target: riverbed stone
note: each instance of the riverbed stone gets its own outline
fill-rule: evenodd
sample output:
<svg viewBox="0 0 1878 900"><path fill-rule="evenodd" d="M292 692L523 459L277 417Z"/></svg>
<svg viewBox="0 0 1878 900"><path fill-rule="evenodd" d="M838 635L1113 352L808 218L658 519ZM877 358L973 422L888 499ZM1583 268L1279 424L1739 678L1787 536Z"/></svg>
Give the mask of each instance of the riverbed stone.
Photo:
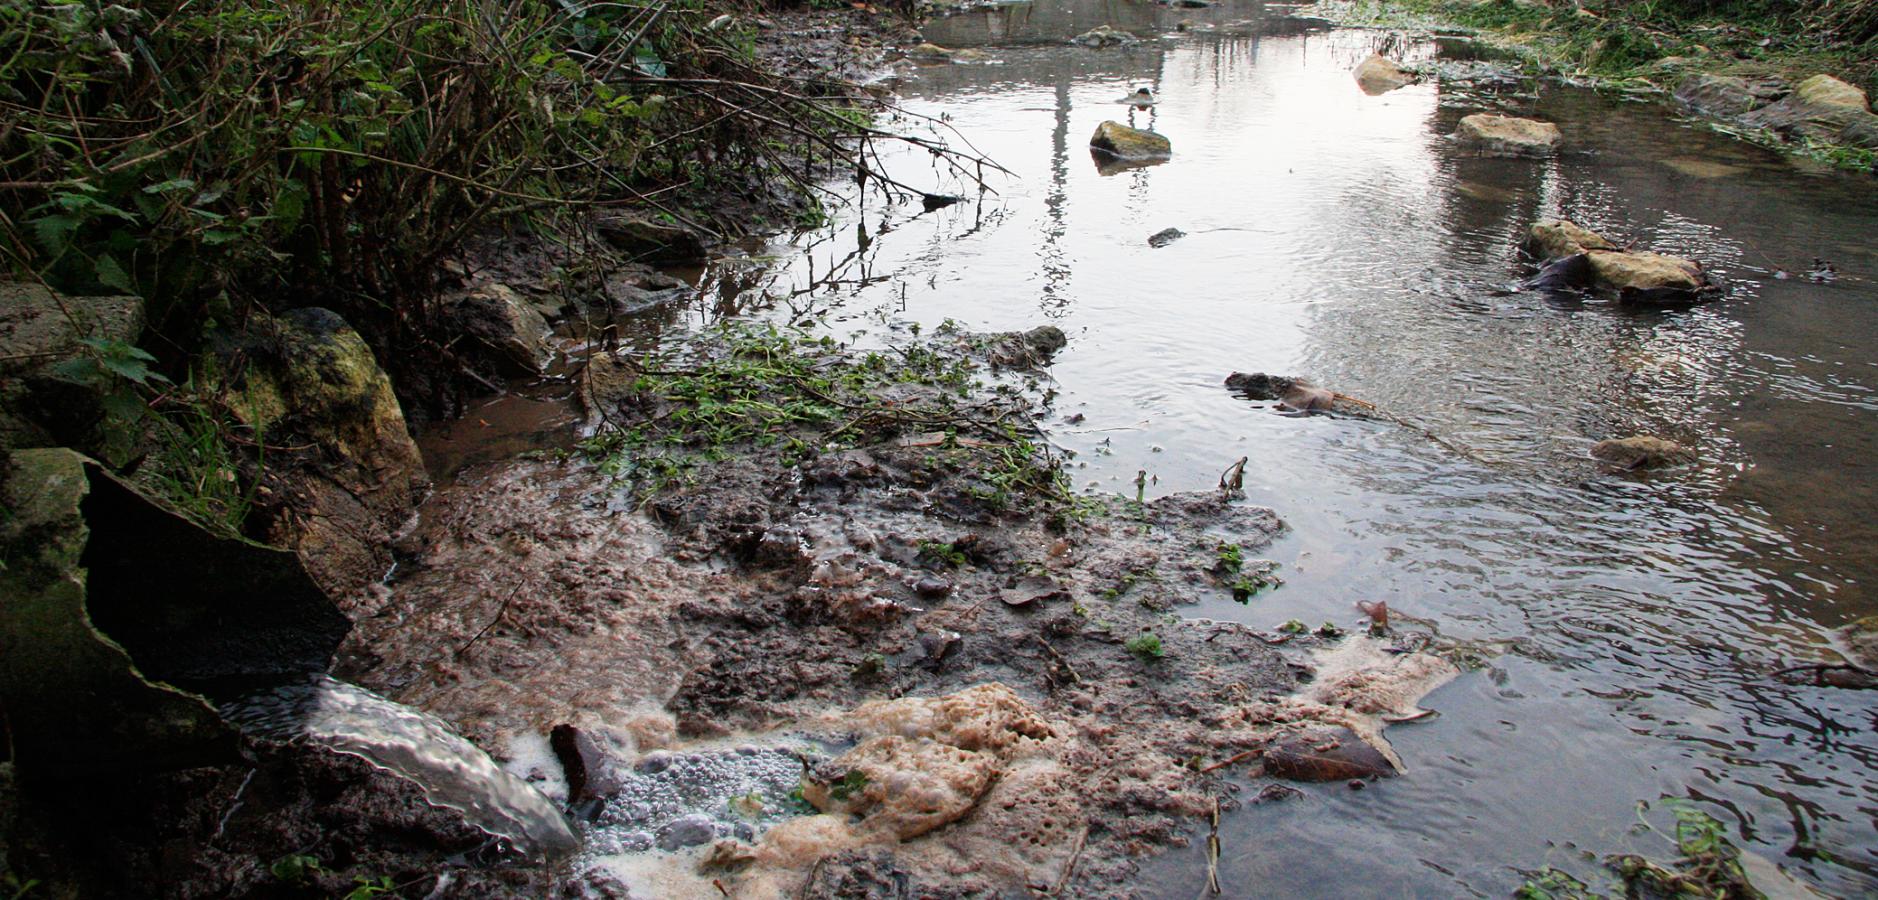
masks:
<svg viewBox="0 0 1878 900"><path fill-rule="evenodd" d="M1360 88L1368 95L1375 96L1387 93L1415 82L1417 77L1399 64L1379 54L1372 54L1356 67L1353 74Z"/></svg>
<svg viewBox="0 0 1878 900"><path fill-rule="evenodd" d="M1530 119L1482 113L1467 116L1460 120L1453 136L1458 143L1485 155L1506 156L1548 156L1554 154L1562 142L1562 134L1556 124Z"/></svg>
<svg viewBox="0 0 1878 900"><path fill-rule="evenodd" d="M1528 249L1539 258L1548 260L1572 256L1590 250L1612 250L1616 246L1602 235L1568 220L1558 219L1540 220L1530 227L1527 244Z"/></svg>
<svg viewBox="0 0 1878 900"><path fill-rule="evenodd" d="M696 229L675 223L656 221L637 214L604 215L594 221L595 229L610 245L632 257L634 261L658 265L694 265L702 262L708 257L709 247L706 237Z"/></svg>
<svg viewBox="0 0 1878 900"><path fill-rule="evenodd" d="M1265 771L1275 777L1304 782L1323 782L1390 777L1398 773L1388 758L1348 728L1324 728L1282 738L1264 752L1263 759Z"/></svg>
<svg viewBox="0 0 1878 900"><path fill-rule="evenodd" d="M1599 441L1591 448L1590 455L1600 461L1625 470L1658 468L1690 462L1695 459L1694 451L1674 441L1647 435L1633 435L1629 437Z"/></svg>
<svg viewBox="0 0 1878 900"><path fill-rule="evenodd" d="M1133 128L1114 121L1103 121L1092 135L1090 143L1092 149L1115 159L1127 161L1164 160L1171 156L1171 141L1166 137L1155 132Z"/></svg>
<svg viewBox="0 0 1878 900"><path fill-rule="evenodd" d="M716 835L716 822L709 816L695 813L683 816L668 823L659 830L657 837L657 844L660 849L671 851L704 844L713 840Z"/></svg>

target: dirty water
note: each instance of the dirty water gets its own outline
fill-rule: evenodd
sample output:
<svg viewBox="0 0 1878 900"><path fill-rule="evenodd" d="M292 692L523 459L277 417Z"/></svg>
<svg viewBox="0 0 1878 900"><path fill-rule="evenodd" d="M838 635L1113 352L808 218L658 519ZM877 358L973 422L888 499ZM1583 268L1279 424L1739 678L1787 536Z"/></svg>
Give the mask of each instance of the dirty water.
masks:
<svg viewBox="0 0 1878 900"><path fill-rule="evenodd" d="M990 51L985 63L912 67L900 89L910 110L934 116L1017 175L972 201L933 211L868 197L818 230L707 273L696 305L668 315L667 328L750 314L814 325L866 345L955 319L977 332L1059 324L1071 341L1056 363L1052 441L1074 453L1078 487L1129 494L1145 470L1149 496L1208 487L1242 455L1250 501L1277 509L1290 530L1266 555L1281 562L1285 586L1239 605L1227 594L1186 613L1269 628L1289 619L1356 624L1359 599L1436 622L1448 639L1482 642L1484 663L1422 701L1441 716L1391 732L1408 775L1361 792L1315 787L1300 802L1243 808L1222 823L1221 877L1229 896L1502 896L1545 864L1595 874L1578 853L1670 849L1635 829L1637 801L1683 796L1722 820L1743 845L1835 896L1878 892L1878 741L1872 694L1782 683L1772 673L1793 662L1833 658L1827 631L1878 609L1878 363L1871 359L1878 195L1870 178L1823 171L1705 131L1656 106L1500 76L1459 47L1291 18L1244 3L1191 11L1130 3L1072 2L981 7L927 27L929 41ZM1658 251L1701 259L1729 281L1727 299L1688 310L1631 311L1589 298L1520 292L1519 239L1533 220L1561 215ZM1220 384L1234 370L1295 374L1377 405L1397 421L1287 416L1230 395ZM1468 158L1440 138L1476 110L1532 115L1561 123L1568 150L1553 161ZM1661 434L1696 447L1698 464L1643 476L1601 472L1585 456L1593 441L1633 433ZM1168 163L1104 176L1088 155L1087 136L1106 118L1155 129L1174 141ZM1348 73L1375 49L1488 77L1365 96ZM1205 883L1203 840L1142 865L1141 884L1162 897L1194 897ZM1157 37L1129 50L1064 47L1064 38L1103 23ZM885 157L899 179L949 193L964 188L914 153ZM1160 99L1144 110L1113 102L1144 84ZM1158 248L1146 238L1171 226L1187 235ZM1837 277L1814 282L1815 257L1832 262Z"/></svg>

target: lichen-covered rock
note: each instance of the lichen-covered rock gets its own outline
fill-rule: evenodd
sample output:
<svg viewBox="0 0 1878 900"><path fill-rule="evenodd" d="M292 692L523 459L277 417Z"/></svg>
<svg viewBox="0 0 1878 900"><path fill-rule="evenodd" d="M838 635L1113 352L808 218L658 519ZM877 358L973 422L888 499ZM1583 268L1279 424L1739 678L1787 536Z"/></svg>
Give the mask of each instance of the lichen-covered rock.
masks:
<svg viewBox="0 0 1878 900"><path fill-rule="evenodd" d="M134 345L144 329L144 305L139 298L128 296L77 297L57 295L39 285L0 280L0 448L70 446L99 455L128 456L128 442L111 440L130 436L109 434L105 425L107 396L101 386L63 371L61 364L77 355L85 339ZM115 443L114 452L106 455L107 446Z"/></svg>
<svg viewBox="0 0 1878 900"><path fill-rule="evenodd" d="M456 326L508 372L515 375L538 375L547 369L554 356L550 327L540 311L506 284L490 283L482 285L447 301L448 313Z"/></svg>
<svg viewBox="0 0 1878 900"><path fill-rule="evenodd" d="M1453 135L1456 142L1485 155L1508 156L1548 156L1554 154L1562 142L1562 135L1556 124L1530 119L1481 113L1467 116L1460 120Z"/></svg>
<svg viewBox="0 0 1878 900"><path fill-rule="evenodd" d="M1379 54L1372 54L1356 67L1352 73L1361 90L1372 96L1381 95L1415 82L1417 78L1414 74L1397 63Z"/></svg>
<svg viewBox="0 0 1878 900"><path fill-rule="evenodd" d="M389 568L388 540L410 516L429 479L390 382L364 341L337 313L309 307L255 323L236 348L247 363L228 400L242 421L271 444L312 448L293 458L271 457L267 466L285 479L282 498L265 530L269 543L298 549L321 584L342 599L373 583Z"/></svg>
<svg viewBox="0 0 1878 900"><path fill-rule="evenodd" d="M1092 149L1115 159L1129 161L1163 160L1171 157L1171 140L1155 132L1132 128L1113 121L1103 121L1092 136L1090 143Z"/></svg>
<svg viewBox="0 0 1878 900"><path fill-rule="evenodd" d="M843 812L864 817L863 828L891 834L904 842L963 817L986 791L999 768L993 755L967 750L924 737L912 738L889 735L871 738L817 770L821 778L804 778L802 796L823 812Z"/></svg>
<svg viewBox="0 0 1878 900"><path fill-rule="evenodd" d="M1635 435L1629 437L1599 441L1591 448L1590 455L1597 460L1625 470L1657 468L1690 462L1695 459L1694 451L1676 442L1646 435Z"/></svg>
<svg viewBox="0 0 1878 900"><path fill-rule="evenodd" d="M0 519L0 698L19 763L26 772L71 772L192 765L232 759L234 734L202 697L144 677L124 647L97 629L87 608L88 572L83 563L92 537L83 506L92 489L93 465L71 450L54 448L13 452L1 471L0 494L10 515Z"/></svg>
<svg viewBox="0 0 1878 900"><path fill-rule="evenodd" d="M1527 243L1529 250L1542 259L1556 259L1575 255L1593 249L1601 250L1614 249L1615 245L1601 235L1567 220L1543 220L1531 226Z"/></svg>

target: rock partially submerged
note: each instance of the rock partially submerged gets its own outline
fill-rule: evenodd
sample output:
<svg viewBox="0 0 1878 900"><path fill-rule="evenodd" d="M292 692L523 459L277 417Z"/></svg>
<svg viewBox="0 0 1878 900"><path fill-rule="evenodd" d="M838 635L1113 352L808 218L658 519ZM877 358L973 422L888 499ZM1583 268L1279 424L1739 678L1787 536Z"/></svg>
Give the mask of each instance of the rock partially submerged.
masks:
<svg viewBox="0 0 1878 900"><path fill-rule="evenodd" d="M550 327L540 311L513 289L502 283L488 283L444 299L445 307L455 326L477 344L502 367L506 374L522 376L539 375L546 371L554 356Z"/></svg>
<svg viewBox="0 0 1878 900"><path fill-rule="evenodd" d="M1379 54L1372 54L1355 68L1353 75L1360 88L1368 95L1378 96L1411 84L1417 80L1417 76L1394 61Z"/></svg>
<svg viewBox="0 0 1878 900"><path fill-rule="evenodd" d="M1659 468L1693 462L1696 457L1694 451L1674 441L1645 435L1634 435L1629 437L1599 441L1590 449L1590 455L1595 459L1625 471Z"/></svg>
<svg viewBox="0 0 1878 900"><path fill-rule="evenodd" d="M1562 135L1556 124L1530 119L1482 113L1467 116L1460 120L1452 137L1458 144L1484 155L1499 156L1539 157L1554 155L1562 142Z"/></svg>
<svg viewBox="0 0 1878 900"><path fill-rule="evenodd" d="M1146 241L1152 247L1157 249L1167 246L1185 236L1186 233L1176 228L1171 227L1151 235Z"/></svg>
<svg viewBox="0 0 1878 900"><path fill-rule="evenodd" d="M982 60L985 56L981 51L970 49L956 49L948 48L929 42L923 42L905 51L908 58L919 62L940 63L973 62Z"/></svg>
<svg viewBox="0 0 1878 900"><path fill-rule="evenodd" d="M1133 128L1114 121L1103 121L1089 140L1092 151L1112 159L1127 162L1163 161L1171 157L1171 140L1155 132Z"/></svg>
<svg viewBox="0 0 1878 900"><path fill-rule="evenodd" d="M1071 39L1071 43L1088 48L1097 49L1132 46L1141 42L1135 35L1114 28L1106 24L1098 26Z"/></svg>
<svg viewBox="0 0 1878 900"><path fill-rule="evenodd" d="M707 259L710 247L710 238L696 228L674 223L655 221L639 214L606 215L593 221L596 231L613 247L629 255L636 261L660 265L695 265Z"/></svg>
<svg viewBox="0 0 1878 900"><path fill-rule="evenodd" d="M1544 220L1532 226L1526 243L1529 251L1546 260L1540 274L1528 285L1543 289L1590 288L1614 293L1621 303L1650 306L1684 305L1718 297L1721 291L1715 279L1695 261L1649 252L1620 249L1603 236L1566 220Z"/></svg>
<svg viewBox="0 0 1878 900"><path fill-rule="evenodd" d="M1280 410L1296 412L1333 412L1365 416L1374 415L1374 405L1314 385L1305 379L1261 373L1246 373L1234 372L1224 381L1227 388L1248 399L1276 401Z"/></svg>

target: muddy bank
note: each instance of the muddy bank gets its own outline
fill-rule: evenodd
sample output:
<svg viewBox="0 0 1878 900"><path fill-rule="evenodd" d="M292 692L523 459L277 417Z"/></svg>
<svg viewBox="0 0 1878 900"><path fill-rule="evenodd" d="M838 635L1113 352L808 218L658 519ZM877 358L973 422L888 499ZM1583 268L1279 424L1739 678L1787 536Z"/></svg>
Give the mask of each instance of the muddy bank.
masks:
<svg viewBox="0 0 1878 900"><path fill-rule="evenodd" d="M561 876L582 891L625 883L669 897L713 892L712 879L737 896L866 896L874 883L911 883L938 896L1006 896L1041 889L1076 896L1137 896L1127 878L1139 857L1190 841L1216 804L1242 804L1240 777L1272 753L1280 770L1312 781L1394 773L1381 725L1453 670L1427 654L1374 654L1315 692L1299 692L1314 670L1304 650L1337 643L1337 629L1297 636L1179 615L1204 596L1257 593L1258 552L1282 529L1276 515L1225 489L1156 499L1076 498L1062 490L1056 455L1027 435L1041 409L1037 357L1007 352L1035 338L954 334L869 354L803 335L751 327L712 332L660 360L608 357L590 369L589 410L628 442L588 441L608 455L513 461L473 470L424 506L421 526L402 543L403 575L361 609L339 673L449 720L486 747L500 749L588 818L589 852ZM727 771L777 752L798 761L800 787L792 797L770 777L750 783L748 823L691 796L693 806L645 807L664 771ZM617 790L576 789L543 748L576 732L591 744L578 781ZM750 429L721 444L702 411L727 407ZM1329 765L1342 732L1356 761Z"/></svg>

